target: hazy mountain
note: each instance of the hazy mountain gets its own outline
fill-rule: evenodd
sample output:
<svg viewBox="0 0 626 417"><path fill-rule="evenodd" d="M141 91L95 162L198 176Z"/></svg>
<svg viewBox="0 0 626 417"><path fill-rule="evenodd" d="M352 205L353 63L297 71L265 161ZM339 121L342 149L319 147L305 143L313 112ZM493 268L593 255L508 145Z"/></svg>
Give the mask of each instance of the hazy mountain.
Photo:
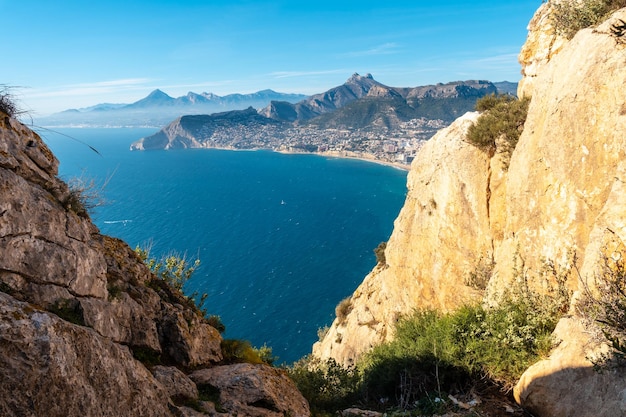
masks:
<svg viewBox="0 0 626 417"><path fill-rule="evenodd" d="M36 123L43 126L91 126L95 127L132 126L165 126L174 119L184 115L193 114L209 114L233 110L242 110L251 107L259 109L265 107L273 100L278 100L289 103L300 102L308 96L300 94L289 94L276 92L268 89L249 94L233 94L221 96L211 93L199 93L190 92L186 95L175 98L168 95L160 89L156 89L147 96L131 104L115 104L105 103L79 109L72 109L37 119Z"/></svg>

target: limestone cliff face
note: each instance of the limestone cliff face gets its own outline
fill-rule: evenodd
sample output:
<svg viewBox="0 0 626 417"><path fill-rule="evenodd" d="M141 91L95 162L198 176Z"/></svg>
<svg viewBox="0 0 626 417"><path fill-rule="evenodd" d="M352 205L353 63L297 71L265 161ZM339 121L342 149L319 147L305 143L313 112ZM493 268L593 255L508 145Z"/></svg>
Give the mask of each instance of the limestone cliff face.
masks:
<svg viewBox="0 0 626 417"><path fill-rule="evenodd" d="M387 246L387 267L377 266L352 295L352 310L341 321L335 320L327 336L313 348L314 354L348 363L371 346L390 338L395 318L415 308L428 307L452 309L465 300L480 297L463 284L463 277L484 257L493 257L495 267L483 299L486 303L498 303L499 295L512 283L515 260L523 259L531 274L531 285L541 286L540 270L545 259L578 271L581 279L592 279L598 267L602 247L610 241L618 247L626 240L626 89L626 47L611 35L610 27L618 19L626 20L626 8L616 12L597 28L581 30L570 42L555 35L548 18L549 3L541 6L530 24L528 40L520 55L524 77L518 93L531 99L528 115L521 138L511 158L508 170L503 169L499 154L488 155L474 149L463 141L465 127L477 116L468 114L437 135L416 157L408 178L409 193ZM561 342L550 357L527 370L515 390L516 399L539 416L622 416L626 411L626 377L614 373L598 377L586 357L599 349L573 308L571 314L560 322L554 336ZM568 283L577 298L581 280L574 274ZM572 265L567 253L576 251L578 264Z"/></svg>
<svg viewBox="0 0 626 417"><path fill-rule="evenodd" d="M223 364L220 333L205 321L188 300L157 279L124 242L102 235L76 203L67 185L57 178L58 162L39 136L15 120L0 112L0 416L187 416L200 415L309 416L308 405L290 380L278 371L263 364L245 367ZM195 383L187 374L199 369L220 375L220 379L210 385L218 394L221 413L216 412L216 403L207 401L198 392L209 383ZM233 389L244 376L250 381L246 386L247 399L231 400Z"/></svg>
<svg viewBox="0 0 626 417"><path fill-rule="evenodd" d="M478 113L469 113L433 137L420 151L418 163L414 163L408 177L408 192L405 204L394 224L394 230L385 250L386 265L379 265L369 274L351 297L351 312L344 318L335 320L325 338L314 346L313 353L321 357L331 357L342 363L347 364L374 345L391 338L396 320L416 308L429 308L452 309L471 299L478 300L479 293L464 284L464 273L479 258L492 252L489 218L489 195L490 159L488 155L464 141L465 131L478 117Z"/></svg>

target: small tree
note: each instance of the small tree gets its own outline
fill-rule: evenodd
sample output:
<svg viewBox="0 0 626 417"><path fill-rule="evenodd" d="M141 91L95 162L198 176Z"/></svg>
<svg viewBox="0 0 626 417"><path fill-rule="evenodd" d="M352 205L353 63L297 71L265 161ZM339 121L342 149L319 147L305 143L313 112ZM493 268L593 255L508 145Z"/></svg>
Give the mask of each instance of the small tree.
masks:
<svg viewBox="0 0 626 417"><path fill-rule="evenodd" d="M483 112L476 122L468 129L467 140L475 146L488 151L497 151L505 155L504 161L506 166L523 130L528 111L529 99L525 98L520 100L510 95L490 95L477 100L476 109Z"/></svg>

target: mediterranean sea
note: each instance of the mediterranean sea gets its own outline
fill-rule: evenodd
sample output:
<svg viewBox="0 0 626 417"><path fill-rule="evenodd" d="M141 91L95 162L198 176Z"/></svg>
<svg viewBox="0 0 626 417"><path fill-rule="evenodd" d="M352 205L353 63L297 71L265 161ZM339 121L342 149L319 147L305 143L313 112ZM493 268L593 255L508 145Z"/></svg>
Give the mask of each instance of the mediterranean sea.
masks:
<svg viewBox="0 0 626 417"><path fill-rule="evenodd" d="M36 129L60 161L59 176L66 180L76 177L94 180L107 203L93 210L92 219L102 233L123 239L132 247L151 246L151 256L158 258L175 251L202 262L185 288L185 292L208 293L206 306L209 314L219 315L226 327L224 338L244 338L257 347L268 344L280 363L290 363L309 353L317 337L317 330L332 323L335 305L353 292L376 262L373 250L380 242L388 239L406 194L406 172L392 167L357 160L328 158L316 155L282 154L269 151L234 151L207 149L131 152L128 148L133 141L153 133L157 129L139 128L113 129L67 128L54 131ZM97 149L98 155L85 143Z"/></svg>

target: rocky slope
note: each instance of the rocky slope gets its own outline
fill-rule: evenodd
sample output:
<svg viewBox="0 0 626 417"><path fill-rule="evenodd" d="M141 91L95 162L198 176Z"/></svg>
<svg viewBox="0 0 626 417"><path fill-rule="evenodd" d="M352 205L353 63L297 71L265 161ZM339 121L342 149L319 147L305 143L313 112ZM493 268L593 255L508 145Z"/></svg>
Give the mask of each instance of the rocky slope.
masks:
<svg viewBox="0 0 626 417"><path fill-rule="evenodd" d="M229 364L224 363L220 333L207 323L188 300L156 278L124 242L100 234L65 183L57 178L58 161L38 136L14 119L0 112L0 311L0 416L164 416L237 415L260 416L309 416L307 403L283 372L265 365Z"/></svg>
<svg viewBox="0 0 626 417"><path fill-rule="evenodd" d="M550 2L541 5L529 27L529 35L520 55L524 77L517 92L532 99L523 133L506 169L500 153L490 154L478 150L465 142L465 131L477 115L467 114L438 134L422 149L414 161L409 175L407 200L396 222L386 250L386 265L377 265L351 297L351 312L341 320L336 319L326 337L312 348L315 355L349 363L372 346L393 337L394 320L416 308L454 309L469 299L497 303L504 289L514 285L516 267L522 259L532 287L542 288L544 277L541 272L546 260L572 272L567 284L574 293L572 308L559 324L554 334L557 345L550 356L526 371L515 389L516 400L537 416L617 416L626 413L626 377L617 370L598 375L588 359L603 348L575 307L581 293L581 281L593 285L607 247L622 257L626 232L624 189L626 145L625 78L626 47L611 32L611 26L619 19L626 20L626 9L617 11L598 27L582 30L570 41L556 36L549 19ZM480 264L481 259L494 260L495 266L484 294L465 285L464 278ZM572 263L571 252L577 253L576 264Z"/></svg>

